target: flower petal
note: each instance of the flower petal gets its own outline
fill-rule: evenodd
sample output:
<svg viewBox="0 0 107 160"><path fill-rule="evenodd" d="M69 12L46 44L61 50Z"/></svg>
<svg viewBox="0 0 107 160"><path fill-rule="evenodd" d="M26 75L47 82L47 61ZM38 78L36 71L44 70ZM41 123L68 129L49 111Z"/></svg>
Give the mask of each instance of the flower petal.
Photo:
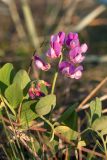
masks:
<svg viewBox="0 0 107 160"><path fill-rule="evenodd" d="M80 79L82 75L82 71L79 70L75 72L74 77L76 79Z"/></svg>
<svg viewBox="0 0 107 160"><path fill-rule="evenodd" d="M62 45L64 44L65 37L65 33L63 32L60 32L58 33L59 37L61 46Z"/></svg>
<svg viewBox="0 0 107 160"><path fill-rule="evenodd" d="M55 51L52 47L50 48L49 48L46 54L47 57L53 58L57 58L56 53L55 55Z"/></svg>
<svg viewBox="0 0 107 160"><path fill-rule="evenodd" d="M53 43L56 42L58 42L59 44L60 39L58 35L52 35L50 40L50 44L52 48L53 47Z"/></svg>
<svg viewBox="0 0 107 160"><path fill-rule="evenodd" d="M85 43L81 45L81 52L84 53L87 51L88 47L86 43Z"/></svg>
<svg viewBox="0 0 107 160"><path fill-rule="evenodd" d="M66 77L78 79L82 76L82 72L83 68L82 66L75 67L72 63L65 61L64 61L59 64L59 68L63 75L64 74Z"/></svg>
<svg viewBox="0 0 107 160"><path fill-rule="evenodd" d="M46 71L50 69L51 65L50 67L50 64L46 63L40 58L38 57L40 56L35 55L34 58L35 66L39 69Z"/></svg>
<svg viewBox="0 0 107 160"><path fill-rule="evenodd" d="M77 63L81 63L85 58L85 55L84 57L82 50L81 52L81 47L77 46L79 47L76 47L73 49L69 51L69 57L71 62L75 64ZM85 52L85 47L84 49ZM84 47L86 46L82 46Z"/></svg>
<svg viewBox="0 0 107 160"><path fill-rule="evenodd" d="M78 66L75 70L75 79L80 79L82 75L83 67L84 66Z"/></svg>
<svg viewBox="0 0 107 160"><path fill-rule="evenodd" d="M60 44L56 42L54 42L53 47L54 50L57 58L58 57L61 55L61 50L62 48Z"/></svg>
<svg viewBox="0 0 107 160"><path fill-rule="evenodd" d="M81 54L77 54L79 55L75 57L74 62L75 63L81 63L85 58L86 57Z"/></svg>
<svg viewBox="0 0 107 160"><path fill-rule="evenodd" d="M70 63L66 61L61 61L63 62L59 63L59 69L60 71L65 68L70 66Z"/></svg>
<svg viewBox="0 0 107 160"><path fill-rule="evenodd" d="M34 87L31 87L28 92L29 96L31 99L35 99L36 95L35 97Z"/></svg>
<svg viewBox="0 0 107 160"><path fill-rule="evenodd" d="M78 34L77 33L73 33L71 32L66 36L65 41L67 46L72 49L75 47L81 45L79 43Z"/></svg>
<svg viewBox="0 0 107 160"><path fill-rule="evenodd" d="M62 61L59 65L59 69L61 72L63 74L68 77L70 77L70 68L71 64L70 63L66 61Z"/></svg>
<svg viewBox="0 0 107 160"><path fill-rule="evenodd" d="M74 48L79 46L80 44L79 39L74 40L70 41L70 44L69 45L71 49L75 49Z"/></svg>

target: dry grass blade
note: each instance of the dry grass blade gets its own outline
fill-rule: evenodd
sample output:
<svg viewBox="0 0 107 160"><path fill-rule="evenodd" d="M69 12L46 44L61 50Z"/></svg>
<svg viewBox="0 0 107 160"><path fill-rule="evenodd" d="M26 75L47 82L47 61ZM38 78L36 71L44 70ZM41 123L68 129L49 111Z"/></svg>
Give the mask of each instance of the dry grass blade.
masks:
<svg viewBox="0 0 107 160"><path fill-rule="evenodd" d="M3 150L8 160L11 160L6 150L2 144L0 146Z"/></svg>
<svg viewBox="0 0 107 160"><path fill-rule="evenodd" d="M97 92L101 89L101 88L107 81L107 77L106 77L96 86L97 87L90 92L92 93L89 93L89 94L80 104L76 110L77 112L81 110L83 106L84 105L88 102L87 101L91 99L96 93Z"/></svg>
<svg viewBox="0 0 107 160"><path fill-rule="evenodd" d="M90 107L90 103L85 104L87 105L83 105L81 109L83 110L89 108ZM103 101L107 99L107 95L105 95L99 98L101 102L102 101ZM101 111L103 112L101 113L106 113L107 111L107 109L105 109Z"/></svg>
<svg viewBox="0 0 107 160"><path fill-rule="evenodd" d="M74 148L75 144L75 143L70 141L65 138L67 137L65 137L60 134L56 132L53 133L58 137L64 142L73 146Z"/></svg>
<svg viewBox="0 0 107 160"><path fill-rule="evenodd" d="M78 131L80 134L81 125L81 121L79 117L78 119ZM79 160L82 160L82 150L80 148L78 152ZM78 143L81 139L81 135L79 135L78 139Z"/></svg>
<svg viewBox="0 0 107 160"><path fill-rule="evenodd" d="M102 5L99 6L90 13L84 18L82 18L84 19L80 21L78 25L77 23L77 25L72 27L72 29L70 26L70 30L78 32L82 30L87 26L97 17L103 12L106 10L106 6Z"/></svg>
<svg viewBox="0 0 107 160"><path fill-rule="evenodd" d="M26 24L27 29L30 37L33 45L35 47L33 48L38 48L40 45L38 37L38 34L36 29L36 25L34 23L31 10L27 0L19 0L21 1L22 9L24 16Z"/></svg>
<svg viewBox="0 0 107 160"><path fill-rule="evenodd" d="M88 153L90 153L94 155L102 158L106 160L105 157L106 156L102 154L89 149L83 147L79 148L81 149L81 151Z"/></svg>
<svg viewBox="0 0 107 160"><path fill-rule="evenodd" d="M19 16L18 10L17 9L16 4L14 0L1 0L8 6L10 13L11 17L15 26L17 32L20 39L22 40L26 39L26 35L25 31L21 22L21 20Z"/></svg>
<svg viewBox="0 0 107 160"><path fill-rule="evenodd" d="M0 115L0 119L4 120L4 122L10 124L10 121L5 117L1 116ZM15 122L11 122L13 125L14 126L21 126L21 124Z"/></svg>
<svg viewBox="0 0 107 160"><path fill-rule="evenodd" d="M33 152L32 150L22 138L20 138L20 141L25 148L37 159L35 160L40 160L40 159L36 152Z"/></svg>

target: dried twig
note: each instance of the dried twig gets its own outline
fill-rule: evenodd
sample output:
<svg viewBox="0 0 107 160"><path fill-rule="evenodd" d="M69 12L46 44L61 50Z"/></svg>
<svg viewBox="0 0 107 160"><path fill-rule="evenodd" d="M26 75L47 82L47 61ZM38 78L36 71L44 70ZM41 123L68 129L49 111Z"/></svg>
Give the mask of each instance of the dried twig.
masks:
<svg viewBox="0 0 107 160"><path fill-rule="evenodd" d="M88 25L90 26L94 26L107 25L107 19L105 18L98 18L94 20Z"/></svg>
<svg viewBox="0 0 107 160"><path fill-rule="evenodd" d="M107 109L105 109L103 110L102 111L103 114L107 113Z"/></svg>
<svg viewBox="0 0 107 160"><path fill-rule="evenodd" d="M10 119L9 121L6 117L0 116L0 119L3 119L3 121L9 124L10 124ZM11 121L11 122L13 125L14 126L21 126L21 124Z"/></svg>
<svg viewBox="0 0 107 160"><path fill-rule="evenodd" d="M25 148L37 159L35 160L41 160L37 153L36 154L36 150L34 153L32 150L22 138L20 138L20 141Z"/></svg>
<svg viewBox="0 0 107 160"><path fill-rule="evenodd" d="M77 112L81 110L84 104L86 104L87 101L93 97L96 93L97 91L98 93L98 91L107 81L107 77L106 77L96 86L97 87L90 92L92 93L89 93L89 94L80 104L76 110Z"/></svg>
<svg viewBox="0 0 107 160"><path fill-rule="evenodd" d="M85 104L87 105L82 106L81 110L82 108L82 110L86 109L90 107L90 103ZM102 101L103 101L107 99L107 95L105 95L99 98L101 102ZM103 109L102 114L104 111Z"/></svg>
<svg viewBox="0 0 107 160"><path fill-rule="evenodd" d="M72 1L70 0L67 2L66 1L67 5L63 4L64 6L64 11L65 13L61 18L55 31L58 32L58 31L63 29L65 24L71 23L70 22L72 18L73 13L74 14L76 8L79 1L79 0Z"/></svg>
<svg viewBox="0 0 107 160"><path fill-rule="evenodd" d="M77 25L72 27L72 29L70 26L70 30L79 32L80 31L82 30L87 26L97 17L103 12L106 10L106 6L105 5L101 5L99 6L86 16L84 17L86 18L82 18L84 19L80 21L78 25L77 23Z"/></svg>
<svg viewBox="0 0 107 160"><path fill-rule="evenodd" d="M53 133L58 137L64 142L73 146L74 148L75 144L75 143L70 141L65 138L67 137L65 137L60 134L56 132Z"/></svg>
<svg viewBox="0 0 107 160"><path fill-rule="evenodd" d="M68 147L66 146L65 156L65 160L68 160L69 152L68 151Z"/></svg>
<svg viewBox="0 0 107 160"><path fill-rule="evenodd" d="M33 127L28 128L31 130L42 132L46 132L48 130L44 128Z"/></svg>
<svg viewBox="0 0 107 160"><path fill-rule="evenodd" d="M28 71L28 75L29 75L32 67L33 59L34 61L34 56L36 52L36 49L33 54L30 62L29 67L27 73Z"/></svg>
<svg viewBox="0 0 107 160"><path fill-rule="evenodd" d="M105 159L106 160L105 157L106 159L105 155L102 154L92 150L82 147L81 148L80 147L81 151L88 153L90 153L94 155Z"/></svg>
<svg viewBox="0 0 107 160"><path fill-rule="evenodd" d="M26 24L27 29L30 37L33 45L35 47L33 48L37 48L41 45L40 44L37 31L36 26L34 23L34 22L31 10L27 0L20 0L22 5L22 9L24 16Z"/></svg>
<svg viewBox="0 0 107 160"><path fill-rule="evenodd" d="M79 148L78 154L79 152L78 156L79 154L79 160L82 160L82 151L80 146ZM81 123L80 118L78 118L78 133L80 133ZM78 138L78 143L81 139L81 135L79 135Z"/></svg>
<svg viewBox="0 0 107 160"><path fill-rule="evenodd" d="M17 32L20 39L23 40L25 39L26 41L26 35L23 25L22 25L20 17L17 9L16 4L14 0L2 0L2 2L3 2L8 6L10 13L12 19L15 26Z"/></svg>
<svg viewBox="0 0 107 160"><path fill-rule="evenodd" d="M84 152L93 154L94 155L105 159L105 155L102 154L92 150L85 148L81 146L80 148L76 148ZM65 137L60 134L55 132L56 137L57 135L61 140L62 138L62 141L71 145L74 147L76 146L75 143L72 142L67 140L66 137Z"/></svg>
<svg viewBox="0 0 107 160"><path fill-rule="evenodd" d="M37 133L41 146L43 152L42 159L44 159L44 154L45 152L48 157L49 160L50 154L52 152L51 149L46 143L43 138L43 134L40 134L38 131Z"/></svg>

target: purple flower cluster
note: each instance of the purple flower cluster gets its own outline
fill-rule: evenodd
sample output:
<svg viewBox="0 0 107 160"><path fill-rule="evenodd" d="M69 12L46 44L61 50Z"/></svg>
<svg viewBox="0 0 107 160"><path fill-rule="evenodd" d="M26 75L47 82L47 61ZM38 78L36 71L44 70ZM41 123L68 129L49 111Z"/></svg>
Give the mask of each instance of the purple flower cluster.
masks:
<svg viewBox="0 0 107 160"><path fill-rule="evenodd" d="M66 76L72 78L78 79L82 76L83 66L80 65L81 61L82 63L86 55L84 55L88 48L86 43L85 45L85 43L81 45L79 39L79 38L77 33L73 33L71 32L67 35L66 36L64 32L58 32L60 33L51 36L50 41L50 47L46 53L46 56L52 59L58 58L62 55L63 47L66 47L68 51L68 59L69 60L60 62L59 66L59 71ZM35 66L40 69L46 71L50 69L50 64L46 63L42 60L36 55L35 55L34 59L35 63Z"/></svg>
<svg viewBox="0 0 107 160"><path fill-rule="evenodd" d="M80 44L79 38L77 33L73 33L71 32L66 36L65 41L65 43L69 50L68 53L69 60L67 61L63 61L59 64L59 68L62 73L63 74L68 77L78 79L82 76L83 66L79 65L84 59L85 58L84 54L87 50L88 48L86 44L85 43L81 45Z"/></svg>

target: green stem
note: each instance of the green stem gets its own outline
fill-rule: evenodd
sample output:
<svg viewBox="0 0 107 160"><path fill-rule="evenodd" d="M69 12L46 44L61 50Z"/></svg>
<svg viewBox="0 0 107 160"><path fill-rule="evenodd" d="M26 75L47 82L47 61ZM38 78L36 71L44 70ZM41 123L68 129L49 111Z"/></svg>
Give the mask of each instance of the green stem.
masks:
<svg viewBox="0 0 107 160"><path fill-rule="evenodd" d="M93 130L92 128L88 128L84 130L79 134L81 135L85 133L86 131L90 130L94 131Z"/></svg>
<svg viewBox="0 0 107 160"><path fill-rule="evenodd" d="M53 81L52 85L51 94L53 94L55 89L55 86L58 75L58 72L59 71L55 72ZM60 64L63 58L62 54L59 61Z"/></svg>
<svg viewBox="0 0 107 160"><path fill-rule="evenodd" d="M58 72L56 72L54 76L52 87L51 94L55 93L54 92L56 81L58 76Z"/></svg>
<svg viewBox="0 0 107 160"><path fill-rule="evenodd" d="M42 119L51 127L52 131L52 138L51 136L50 143L54 138L54 127L45 117L41 116L39 117Z"/></svg>
<svg viewBox="0 0 107 160"><path fill-rule="evenodd" d="M103 137L99 132L92 129L92 128L88 128L86 129L82 132L79 134L82 134L89 130L91 130L97 133L97 134L101 139L102 140L105 153L107 155L106 151L107 149L106 144Z"/></svg>
<svg viewBox="0 0 107 160"><path fill-rule="evenodd" d="M6 104L11 111L14 115L15 117L16 115L15 111L7 101L1 94L0 97L0 98L4 104Z"/></svg>
<svg viewBox="0 0 107 160"><path fill-rule="evenodd" d="M107 150L105 141L102 135L98 132L97 133L100 137L103 143L105 154L106 154L106 150ZM107 156L107 155L106 155L106 156Z"/></svg>

